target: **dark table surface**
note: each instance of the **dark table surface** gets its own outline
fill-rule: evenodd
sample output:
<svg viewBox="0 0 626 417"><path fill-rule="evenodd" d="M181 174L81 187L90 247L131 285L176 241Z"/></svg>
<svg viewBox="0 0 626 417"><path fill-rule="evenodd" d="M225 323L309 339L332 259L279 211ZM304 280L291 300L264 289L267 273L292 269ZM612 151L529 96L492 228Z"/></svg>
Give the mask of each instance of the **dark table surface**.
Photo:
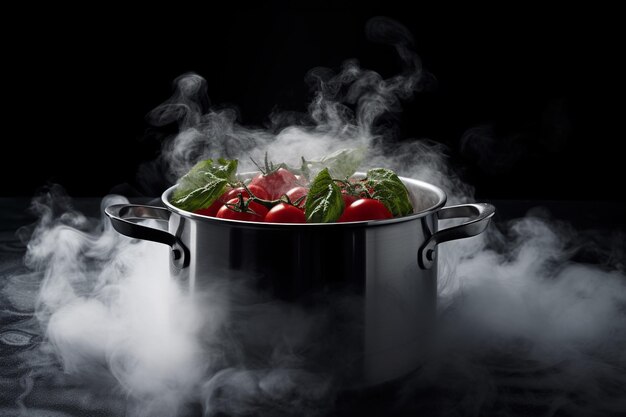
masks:
<svg viewBox="0 0 626 417"><path fill-rule="evenodd" d="M622 311L602 317L620 320L601 346L576 348L576 354L567 354L547 360L537 360L537 356L529 353L533 348L532 337L527 340L517 337L486 344L490 351L458 354L408 380L356 394L334 397L334 406L323 412L329 415L423 415L428 416L527 415L572 416L579 415L616 416L626 412L626 351L626 314ZM43 325L34 313L43 273L26 266L24 260L29 235L38 217L29 208L32 200L25 198L0 198L0 416L67 416L144 415L128 393L113 384L81 378L80 372L66 372L47 344ZM498 209L492 227L506 228L509 222L529 215L545 217L570 224L578 237L593 242L595 250L579 252L571 262L588 265L623 279L624 266L624 239L626 204L619 202L558 201L491 201ZM303 415L305 411L314 414L315 408L300 404L293 410L283 402L274 407L266 401L258 413L236 406L230 408L232 415ZM72 205L87 216L100 217L101 198L72 199ZM201 414L201 407L192 405L179 412L183 415ZM624 294L614 293L616 299L624 301ZM250 403L250 398L239 397L239 401ZM564 353L572 346L561 346ZM567 337L556 340L568 341Z"/></svg>

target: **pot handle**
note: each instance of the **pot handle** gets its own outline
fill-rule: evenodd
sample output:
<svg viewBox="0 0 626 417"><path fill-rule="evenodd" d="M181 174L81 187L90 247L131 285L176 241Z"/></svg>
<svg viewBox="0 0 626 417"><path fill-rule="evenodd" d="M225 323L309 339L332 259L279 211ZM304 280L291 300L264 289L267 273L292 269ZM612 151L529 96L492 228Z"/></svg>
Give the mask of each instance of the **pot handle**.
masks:
<svg viewBox="0 0 626 417"><path fill-rule="evenodd" d="M462 224L441 230L433 234L418 251L418 264L423 269L429 269L434 263L436 256L436 245L447 241L470 237L480 234L485 230L495 212L495 208L493 205L484 203L476 203L474 204L467 204L445 207L441 209L437 212L438 219L446 219L467 217L469 220Z"/></svg>
<svg viewBox="0 0 626 417"><path fill-rule="evenodd" d="M169 245L171 249L172 263L179 268L186 268L189 264L189 251L182 243L179 238L166 231L146 226L136 223L136 221L149 219L156 220L168 221L171 213L170 211L164 208L153 206L129 204L118 204L105 207L105 214L110 218L113 228L121 234L133 238L157 242Z"/></svg>

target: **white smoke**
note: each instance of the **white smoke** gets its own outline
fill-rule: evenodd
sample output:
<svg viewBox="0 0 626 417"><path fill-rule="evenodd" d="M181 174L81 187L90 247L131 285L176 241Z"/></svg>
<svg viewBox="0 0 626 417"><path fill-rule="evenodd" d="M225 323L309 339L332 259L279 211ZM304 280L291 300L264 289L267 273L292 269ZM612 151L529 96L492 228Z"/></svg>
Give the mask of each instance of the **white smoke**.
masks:
<svg viewBox="0 0 626 417"><path fill-rule="evenodd" d="M26 414L32 406L53 406L49 397L61 402L70 385L79 410L92 410L94 415L175 416L194 411L206 415L320 415L332 411L337 389L331 376L315 372L299 353L324 340L320 323L330 319L323 311L310 311L273 300L260 300L247 286L213 277L213 285L193 297L169 275L167 246L134 241L116 234L105 217L91 217L72 209L72 200L55 189L48 194L33 200L40 220L34 229L21 232L29 241L25 259L29 272L7 277L2 288L3 297L24 309L32 299L37 318L13 329L35 333L40 325L42 345L20 356L30 367L16 405ZM522 375L531 363L547 386L544 415L611 412L625 408L623 391L626 344L626 279L620 265L608 264L602 267L573 261L581 249L577 231L542 216L531 215L508 223L497 222L482 236L441 245L439 264L439 328L432 353L421 368L394 395L394 406L428 415L454 415L515 414L496 390L501 385L521 391L521 403L544 405L535 395L534 379ZM312 159L343 147L366 146L370 153L364 168L386 165L402 175L431 182L446 190L450 202L473 201L471 186L460 181L448 164L445 149L427 140L394 142L378 124L380 117L400 110L400 101L433 82L413 51L410 33L387 19L374 19L367 28L374 41L392 43L405 65L401 74L387 79L351 60L338 72L315 68L306 76L316 93L307 115L299 115L297 126L273 114L274 126L264 131L239 125L236 110L210 108L204 80L198 74L185 74L176 80L174 96L150 114L152 122L161 125L178 122L180 132L165 143L156 169L144 169L142 173L164 171L172 182L202 157L239 158L243 169L253 169L249 156L260 158L267 151L272 160L298 164L301 155ZM430 403L432 389L455 402L443 405ZM101 207L128 200L121 196L106 196ZM247 357L243 345L258 346L259 356ZM593 408L598 400L604 408Z"/></svg>
<svg viewBox="0 0 626 417"><path fill-rule="evenodd" d="M479 239L450 242L440 258L439 331L432 354L421 368L403 388L398 400L403 410L421 411L433 405L418 394L426 389L439 392L441 396L458 402L447 404L439 415L613 415L626 410L624 395L626 352L626 278L623 269L623 256L613 260L608 252L602 255L570 225L548 216L544 209L535 209L525 217L498 224ZM605 265L589 264L573 261L577 254L590 249L594 249L594 259L606 261ZM462 412L454 407L465 407Z"/></svg>
<svg viewBox="0 0 626 417"><path fill-rule="evenodd" d="M300 415L319 415L332 395L331 377L309 370L299 355L322 331L318 323L325 322L324 311L306 311L300 307L261 297L242 282L228 282L214 276L208 286L193 294L170 276L168 247L145 241L137 242L122 236L113 230L108 219L88 217L72 209L69 200L58 187L34 200L33 209L40 214L40 221L30 233L26 262L29 268L41 276L35 305L37 318L43 329L43 342L37 351L27 352L22 359L31 366L24 398L30 396L36 381L58 379L57 364L78 382L99 392L98 411L118 415L120 401L126 414L137 416L180 416L193 404L204 407L204 415L218 415L222 411L244 416L262 407L271 411L275 406L287 411L299 410ZM102 209L112 204L129 202L121 196L108 196L102 200ZM17 299L28 289L6 285L2 290ZM243 345L254 346L257 351L255 360L245 357ZM18 405L27 413L29 408L21 399ZM82 397L92 395L88 391L78 393ZM23 281L18 277L12 277L12 282Z"/></svg>
<svg viewBox="0 0 626 417"><path fill-rule="evenodd" d="M169 276L168 248L149 242L134 243L113 230L108 220L89 218L62 204L65 199L57 189L35 201L34 207L42 217L31 238L26 258L27 265L42 274L36 310L39 321L44 327L45 345L55 352L65 372L89 379L106 380L113 375L125 394L134 400L128 405L140 404L138 415L174 415L189 398L209 364L197 338L198 327L202 325L205 332L212 330L205 319L200 320L199 314L211 314L211 320L220 320L219 316L206 307L198 308ZM102 207L128 200L118 196L103 198Z"/></svg>
<svg viewBox="0 0 626 417"><path fill-rule="evenodd" d="M174 182L200 159L225 157L239 160L241 171L257 170L250 157L260 161L267 152L272 161L299 167L302 158L316 159L342 148L362 147L371 150L371 158L378 156L377 162L381 162L384 142L388 132L377 123L380 117L401 111L400 101L432 84L432 77L423 68L418 55L412 50L413 40L407 29L388 18L372 18L366 27L367 35L372 41L389 44L395 48L402 62L402 73L386 79L373 70L362 68L356 60L346 60L338 73L328 68L314 68L307 74L306 79L315 94L307 114L297 115L293 113L271 115L272 126L263 130L246 127L238 123L238 112L234 109L207 109L208 100L206 83L200 75L193 73L185 74L175 79L173 96L147 116L153 125L162 126L177 122L179 132L163 144L163 152L157 164L167 172L167 180ZM149 176L142 181L153 181L154 170L143 167L140 174Z"/></svg>

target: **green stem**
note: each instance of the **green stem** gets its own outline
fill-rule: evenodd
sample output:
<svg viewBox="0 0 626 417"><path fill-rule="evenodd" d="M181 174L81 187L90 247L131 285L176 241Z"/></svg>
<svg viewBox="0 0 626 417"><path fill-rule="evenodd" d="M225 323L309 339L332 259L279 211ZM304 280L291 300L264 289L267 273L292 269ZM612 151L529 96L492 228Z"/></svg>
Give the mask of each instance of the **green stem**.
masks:
<svg viewBox="0 0 626 417"><path fill-rule="evenodd" d="M248 188L246 184L243 184L244 189L245 189L250 197L248 199L249 201L253 201L266 207L270 209L278 204L282 202L282 200L281 199L273 200L268 200L262 199L254 195Z"/></svg>

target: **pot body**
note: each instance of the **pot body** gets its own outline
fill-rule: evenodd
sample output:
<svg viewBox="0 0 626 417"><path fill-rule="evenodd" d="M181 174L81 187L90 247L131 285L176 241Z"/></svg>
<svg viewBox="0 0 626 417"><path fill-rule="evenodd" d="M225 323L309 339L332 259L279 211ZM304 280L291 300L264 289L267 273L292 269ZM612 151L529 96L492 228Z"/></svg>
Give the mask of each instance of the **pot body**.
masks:
<svg viewBox="0 0 626 417"><path fill-rule="evenodd" d="M310 345L317 343L319 347L308 347L299 353L322 372L331 372L350 385L371 386L399 378L416 369L420 364L435 321L437 293L437 243L476 234L484 230L494 210L486 205L457 205L457 212L444 207L446 196L439 188L417 180L402 178L409 191L417 211L414 215L382 221L324 224L274 224L232 221L207 217L179 210L168 202L173 186L162 195L166 213L158 211L163 219L168 218L168 237L141 236L131 225L130 219L151 218L150 209L135 206L124 214L117 210L107 210L117 230L126 235L160 241L173 246L171 268L172 274L187 285L191 292L201 294L215 282L237 283L259 297L247 303L255 303L276 300L284 305L292 304L309 312L324 324L313 327ZM466 224L437 233L438 220L446 208L451 218L465 213L474 219ZM258 351L258 340L245 331L237 333L245 350ZM289 333L303 330L278 324L268 332L285 332L279 338L291 338ZM251 315L244 319L253 324L258 317Z"/></svg>
<svg viewBox="0 0 626 417"><path fill-rule="evenodd" d="M420 246L437 227L434 213L410 221L375 227L364 225L340 228L326 227L309 227L296 229L255 227L250 224L234 226L225 222L198 220L174 214L170 217L169 232L179 237L191 254L188 268L172 267L172 272L182 280L187 282L191 291L200 291L214 279L243 280L260 292L288 302L295 302L301 305L330 310L337 326L342 328L351 326L353 331L343 332L338 329L327 329L327 334L346 336L336 344L341 350L346 348L352 352L331 352L338 357L349 356L350 368L362 369L362 373L347 370L349 377L371 384L394 378L417 366L421 356L421 347L434 320L436 301L437 268L422 269L418 267L417 254ZM344 310L334 311L334 303L341 305ZM345 311L346 305L350 305L349 311Z"/></svg>

